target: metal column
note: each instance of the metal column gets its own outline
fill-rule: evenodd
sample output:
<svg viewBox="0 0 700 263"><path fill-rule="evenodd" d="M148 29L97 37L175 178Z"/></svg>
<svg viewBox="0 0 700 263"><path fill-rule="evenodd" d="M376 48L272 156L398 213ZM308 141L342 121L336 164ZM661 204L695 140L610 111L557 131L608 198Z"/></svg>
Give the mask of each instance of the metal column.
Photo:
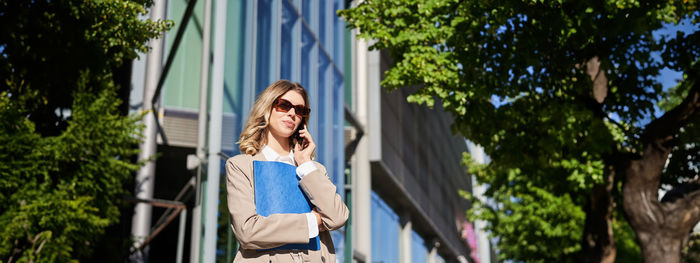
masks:
<svg viewBox="0 0 700 263"><path fill-rule="evenodd" d="M147 61L143 100L143 111L154 111L152 101L162 69L163 47L163 38L160 37L149 41L151 50L147 55ZM134 214L132 218L132 228L131 233L135 241L134 247L139 247L150 234L152 206L146 203L138 203L135 207ZM155 161L150 161L140 168L136 176L135 194L138 199L152 199L153 195L155 178ZM144 115L143 122L145 126L144 133L144 141L140 144L139 161L147 160L156 154L156 147L157 125L154 113L149 113ZM150 11L150 19L155 21L165 19L165 0L154 0L153 5ZM136 261L142 261L147 259L147 251L140 256L132 259Z"/></svg>
<svg viewBox="0 0 700 263"><path fill-rule="evenodd" d="M206 154L208 114L209 65L211 57L210 50L211 28L211 0L205 0L204 5L203 30L200 84L200 96L198 120L198 138L196 152L196 156L199 161L199 166L197 170L197 176L195 186L195 203L193 208L190 249L190 263L198 263L201 258L200 250L201 246L202 214L202 186L201 182L204 177L206 169Z"/></svg>
<svg viewBox="0 0 700 263"><path fill-rule="evenodd" d="M411 254L412 249L411 245L412 245L411 241L412 237L412 224L410 212L404 211L400 217L399 242L399 262L412 262L412 252Z"/></svg>
<svg viewBox="0 0 700 263"><path fill-rule="evenodd" d="M214 48L212 74L211 116L208 134L209 139L208 156L206 200L204 210L205 217L204 232L203 263L214 263L216 259L217 218L218 212L219 194L220 158L218 154L221 150L222 124L222 113L224 78L225 43L226 31L226 23L227 13L226 0L215 0L215 17Z"/></svg>

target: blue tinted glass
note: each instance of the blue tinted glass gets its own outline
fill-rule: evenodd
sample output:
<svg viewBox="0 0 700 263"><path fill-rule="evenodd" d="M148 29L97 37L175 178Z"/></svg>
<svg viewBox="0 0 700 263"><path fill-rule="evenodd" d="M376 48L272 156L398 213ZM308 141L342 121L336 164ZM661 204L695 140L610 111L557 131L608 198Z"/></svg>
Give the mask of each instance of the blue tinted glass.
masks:
<svg viewBox="0 0 700 263"><path fill-rule="evenodd" d="M282 1L283 5L282 14L282 24L280 44L281 48L280 53L280 78L289 80L293 80L292 71L294 66L293 55L294 49L293 51L294 30L298 20L298 17L296 13L287 1Z"/></svg>
<svg viewBox="0 0 700 263"><path fill-rule="evenodd" d="M271 40L270 42L272 27L271 23L272 17L272 0L260 0L258 2L256 50L256 60L255 85L256 94L260 94L270 83L270 67L269 67L271 52Z"/></svg>
<svg viewBox="0 0 700 263"><path fill-rule="evenodd" d="M241 66L245 60L245 50L251 46L245 44L251 40L245 37L246 33L245 27L251 23L246 23L250 17L246 11L247 5L242 1L231 2L227 6L227 13L229 18L226 22L226 35L224 61L225 66L224 71L223 108L222 151L229 156L234 156L239 153L238 147L233 143L239 135L241 128L240 116L242 115L242 94L244 89L250 89L244 83L244 75L245 70ZM225 205L220 205L217 215L217 240L235 240L234 235L229 224L228 212ZM216 251L216 261L231 262L234 257L236 252L233 244L226 242L217 242ZM219 202L225 202L226 195L224 190L219 196Z"/></svg>
<svg viewBox="0 0 700 263"><path fill-rule="evenodd" d="M446 262L442 256L438 254L437 256L436 254L435 263L444 263Z"/></svg>
<svg viewBox="0 0 700 263"><path fill-rule="evenodd" d="M328 75L330 65L330 61L326 55L322 52L319 52L318 61L319 65L318 78L318 93L317 98L319 111L317 111L318 129L317 134L319 147L317 147L319 162L324 163L327 167L333 165L327 162L329 153L327 150L331 145L330 141L328 141L331 125L329 116L332 111L328 103L329 99L329 95L332 90L327 83L329 82ZM331 180L334 180L334 175L331 174Z"/></svg>
<svg viewBox="0 0 700 263"><path fill-rule="evenodd" d="M341 72L344 72L344 48L345 26L345 22L341 17L337 15L337 11L343 9L343 0L335 0L334 2L333 15L332 15L334 23L333 38L333 58L334 62Z"/></svg>
<svg viewBox="0 0 700 263"><path fill-rule="evenodd" d="M311 11L313 6L312 5L313 1L311 0L303 0L302 3L302 14L307 23L311 28L314 21L312 21L312 11Z"/></svg>
<svg viewBox="0 0 700 263"><path fill-rule="evenodd" d="M417 262L422 263L427 262L427 248L425 245L424 239L417 233L414 231L412 231L411 236L411 256L412 262Z"/></svg>
<svg viewBox="0 0 700 263"><path fill-rule="evenodd" d="M293 4L295 8L299 10L301 6L300 7L300 3L301 5L300 0L290 0Z"/></svg>
<svg viewBox="0 0 700 263"><path fill-rule="evenodd" d="M320 2L319 0L318 16L319 20L318 25L318 33L319 41L323 47L327 50L328 50L327 44L326 23L330 22L331 21L326 21L327 14L327 10L326 6L327 2L326 0L321 0Z"/></svg>
<svg viewBox="0 0 700 263"><path fill-rule="evenodd" d="M250 70L250 63L249 59L246 55L246 50L250 50L252 41L246 37L246 27L250 26L249 20L250 15L246 10L248 7L246 2L239 1L227 5L229 19L226 22L226 45L224 74L223 113L232 113L237 117L231 126L233 130L233 137L226 138L222 138L222 141L236 141L242 128L240 118L243 114L243 92L248 89L245 84L246 70ZM237 151L238 147L233 148ZM244 62L248 59L248 63Z"/></svg>
<svg viewBox="0 0 700 263"><path fill-rule="evenodd" d="M372 246L371 257L371 262L376 262L393 263L399 261L399 250L398 246L399 240L399 219L396 213L373 191L371 193L371 230L372 228L371 237Z"/></svg>
<svg viewBox="0 0 700 263"><path fill-rule="evenodd" d="M313 71L315 63L313 51L315 41L312 35L306 28L302 28L302 43L301 66L301 84L308 90L312 90L314 87L315 80L313 80L314 73ZM317 110L312 107L312 114L315 115ZM315 116L311 118L316 118Z"/></svg>
<svg viewBox="0 0 700 263"><path fill-rule="evenodd" d="M336 262L345 262L344 259L344 250L343 252L345 245L345 232L342 228L341 230L333 231L332 230L331 235L333 241L334 247L335 245Z"/></svg>
<svg viewBox="0 0 700 263"><path fill-rule="evenodd" d="M311 64L313 60L312 59L312 55L313 47L315 42L310 32L305 28L303 28L302 33L302 52L301 56L302 64L302 76L301 80L303 85L309 89L311 85L311 69L313 68Z"/></svg>
<svg viewBox="0 0 700 263"><path fill-rule="evenodd" d="M314 137L316 134L316 126L315 124L318 118L319 109L317 104L316 87L317 64L316 53L316 43L312 34L306 27L302 27L302 36L301 43L302 41L301 60L301 83L306 89L309 94L310 105L311 109L311 115L308 127Z"/></svg>
<svg viewBox="0 0 700 263"><path fill-rule="evenodd" d="M333 81L333 99L331 104L333 109L333 116L332 120L333 124L332 132L334 149L333 152L333 160L334 166L333 173L336 177L335 183L341 196L344 196L344 177L344 168L345 164L344 159L344 148L339 146L344 146L344 87L343 78L340 72L334 70Z"/></svg>

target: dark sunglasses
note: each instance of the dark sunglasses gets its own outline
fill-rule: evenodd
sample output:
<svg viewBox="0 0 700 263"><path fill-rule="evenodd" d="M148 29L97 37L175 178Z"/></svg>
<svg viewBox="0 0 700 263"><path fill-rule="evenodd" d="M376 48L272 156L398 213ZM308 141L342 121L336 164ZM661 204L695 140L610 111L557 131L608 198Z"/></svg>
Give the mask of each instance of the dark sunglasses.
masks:
<svg viewBox="0 0 700 263"><path fill-rule="evenodd" d="M310 113L310 108L302 106L303 105L293 105L290 101L280 98L278 98L274 105L274 108L278 111L287 113L290 109L294 108L295 110L295 114L302 117L308 117Z"/></svg>

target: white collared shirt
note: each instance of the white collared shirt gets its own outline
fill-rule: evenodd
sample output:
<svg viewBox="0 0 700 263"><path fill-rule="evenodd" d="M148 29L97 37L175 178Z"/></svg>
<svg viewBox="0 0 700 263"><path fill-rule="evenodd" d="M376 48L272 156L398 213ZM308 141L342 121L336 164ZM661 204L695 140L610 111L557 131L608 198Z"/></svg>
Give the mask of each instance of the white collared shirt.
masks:
<svg viewBox="0 0 700 263"><path fill-rule="evenodd" d="M278 153L269 147L270 146L265 145L262 150L263 155L265 156L266 160L271 161L276 161L286 163L292 165L297 166L294 159L293 151L291 149L288 155L284 156L279 155ZM317 169L313 162L309 161L302 164L298 166L296 170L297 175L301 180L305 176L309 174Z"/></svg>
<svg viewBox="0 0 700 263"><path fill-rule="evenodd" d="M261 151L267 161L274 161L281 162L296 166L294 159L293 151L291 149L288 155L284 156L280 155L275 151L268 146L266 144ZM313 162L309 161L297 166L296 171L297 176L301 179L305 176L309 174L317 169ZM306 213L307 220L309 232L309 238L313 238L319 235L319 231L318 226L316 223L316 217L311 213Z"/></svg>

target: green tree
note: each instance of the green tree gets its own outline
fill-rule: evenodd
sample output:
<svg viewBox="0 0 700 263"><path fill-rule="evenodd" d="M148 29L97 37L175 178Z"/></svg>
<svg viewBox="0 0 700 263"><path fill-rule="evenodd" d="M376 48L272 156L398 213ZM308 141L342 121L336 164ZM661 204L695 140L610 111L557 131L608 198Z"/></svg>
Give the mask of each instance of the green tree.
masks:
<svg viewBox="0 0 700 263"><path fill-rule="evenodd" d="M62 262L87 260L106 228L118 221L121 195L129 193L123 186L139 166L133 159L140 137L139 115L126 116L120 93L130 88L118 85L124 81L123 71L137 54L149 50L145 43L171 27L171 22L140 19L152 2L145 0L74 0L44 1L17 0L0 2L0 262Z"/></svg>
<svg viewBox="0 0 700 263"><path fill-rule="evenodd" d="M411 86L420 87L407 100L432 106L436 101L455 116L454 131L483 146L492 161L487 165L475 164L467 154L464 161L478 181L489 185L485 195L495 203L480 203L474 199L474 208L469 211L470 218L489 221L488 229L499 238L500 257L525 261L564 261L613 262L620 251L622 260L634 260L636 247L628 241L634 237L646 262L679 262L682 245L692 227L700 220L700 193L697 189L700 91L700 56L697 1L643 1L631 0L569 1L377 0L366 0L355 7L341 12L351 27L359 29L360 37L373 40L371 48L388 52L393 59L391 68L385 73L382 85L389 89ZM696 32L656 38L652 35L666 23L677 23L684 18L690 20ZM675 89L665 92L657 79L662 68L683 72L684 77ZM674 195L660 201L658 191L662 184L673 188ZM620 250L616 249L614 233L621 239Z"/></svg>

